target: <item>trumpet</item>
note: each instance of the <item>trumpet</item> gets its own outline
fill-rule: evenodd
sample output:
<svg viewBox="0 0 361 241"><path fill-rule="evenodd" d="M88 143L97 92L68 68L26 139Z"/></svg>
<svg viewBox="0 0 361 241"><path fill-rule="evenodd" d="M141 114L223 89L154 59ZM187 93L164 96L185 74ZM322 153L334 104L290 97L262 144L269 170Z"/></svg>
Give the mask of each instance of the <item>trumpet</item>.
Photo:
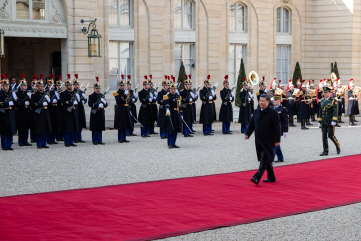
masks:
<svg viewBox="0 0 361 241"><path fill-rule="evenodd" d="M259 81L259 77L257 73L255 71L251 71L249 74L249 78L248 78L250 82L253 86L257 85Z"/></svg>
<svg viewBox="0 0 361 241"><path fill-rule="evenodd" d="M331 74L331 78L330 78L333 84L337 79L337 77L335 73L333 71Z"/></svg>

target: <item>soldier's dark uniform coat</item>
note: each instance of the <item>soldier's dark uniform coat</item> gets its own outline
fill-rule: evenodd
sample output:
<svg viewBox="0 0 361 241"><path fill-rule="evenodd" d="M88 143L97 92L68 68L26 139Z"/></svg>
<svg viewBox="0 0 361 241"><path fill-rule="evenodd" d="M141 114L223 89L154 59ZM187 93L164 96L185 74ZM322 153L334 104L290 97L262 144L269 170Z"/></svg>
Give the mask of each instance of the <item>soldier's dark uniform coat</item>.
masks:
<svg viewBox="0 0 361 241"><path fill-rule="evenodd" d="M287 105L287 111L290 117L291 115L292 117L293 119L293 117L296 113L295 108L295 102L293 94L293 92L294 91L288 90L287 95L288 100Z"/></svg>
<svg viewBox="0 0 361 241"><path fill-rule="evenodd" d="M73 108L74 104L73 104L76 99L76 96L73 100L74 91L64 90L60 95L61 102L63 106L62 115L62 131L65 133L74 133L79 131L78 117L78 113L76 107L74 107ZM71 111L72 112L67 111L68 107L72 107Z"/></svg>
<svg viewBox="0 0 361 241"><path fill-rule="evenodd" d="M44 99L40 104L40 102L44 94L44 92L36 91L31 97L31 106L33 107L34 111L33 117L34 121L34 130L35 134L41 135L45 135L46 134L51 133L52 128L51 124L51 120L48 106L43 106L43 103L47 101L44 97ZM35 113L35 111L40 108L41 110L40 114Z"/></svg>
<svg viewBox="0 0 361 241"><path fill-rule="evenodd" d="M149 94L149 90L142 89L138 94L140 102L142 103L141 107L140 107L138 119L143 126L150 125L154 123L152 114L153 114L151 105L153 101L150 102L149 99L150 98L148 94Z"/></svg>
<svg viewBox="0 0 361 241"><path fill-rule="evenodd" d="M298 101L300 102L299 109L299 118L302 119L310 119L311 110L310 105L311 104L308 104L304 101L301 100L308 100L311 98L306 94L308 93L304 93L301 89L299 96L300 100Z"/></svg>
<svg viewBox="0 0 361 241"><path fill-rule="evenodd" d="M153 98L151 106L152 114L152 124L153 124L157 121L158 113L157 100ZM156 89L153 89L151 90L154 97L155 90L154 92L154 90Z"/></svg>
<svg viewBox="0 0 361 241"><path fill-rule="evenodd" d="M276 110L278 114L280 119L281 127L281 135L282 137L283 133L287 133L288 132L289 120L288 122L289 117L288 113L287 108L286 108L281 105L279 105L276 109L275 107L275 112Z"/></svg>
<svg viewBox="0 0 361 241"><path fill-rule="evenodd" d="M170 134L175 134L180 132L183 133L183 127L179 111L179 106L181 101L181 97L179 95L170 93L163 96L164 103L166 108L170 110L170 115L166 116L165 127L165 131Z"/></svg>
<svg viewBox="0 0 361 241"><path fill-rule="evenodd" d="M100 97L103 96L100 92L100 94L96 94L95 92L89 96L88 103L89 107L91 107L91 110L96 109L97 109L96 113L95 114L91 113L90 116L90 131L100 132L105 130L105 110L104 110L108 105L108 103L105 105L101 102L98 104L97 102ZM104 107L103 108L99 108L99 104L103 104Z"/></svg>
<svg viewBox="0 0 361 241"><path fill-rule="evenodd" d="M18 104L15 112L16 122L16 126L18 131L26 131L30 129L31 129L32 125L31 118L32 120L32 114L30 111L31 95L29 98L28 93L30 93L30 92L19 89L16 94L17 94L18 100ZM27 107L25 104L26 100L27 102L28 100L29 104Z"/></svg>
<svg viewBox="0 0 361 241"><path fill-rule="evenodd" d="M9 95L10 93L11 95L10 91L5 92L5 91L1 89L0 92L0 109L5 108L6 108L5 113L0 112L0 134L9 135L7 136L15 135L17 131L15 119L15 113L14 111L15 101L12 102L14 102L14 106L9 107L9 102L5 101Z"/></svg>
<svg viewBox="0 0 361 241"><path fill-rule="evenodd" d="M241 104L239 114L239 118L238 123L247 124L249 123L252 113L252 111L250 101L248 101L249 96L248 93L250 91L243 89L242 89L239 95L240 96Z"/></svg>
<svg viewBox="0 0 361 241"><path fill-rule="evenodd" d="M196 95L195 93L194 96L196 98L193 98L193 103L192 108L193 112L194 122L196 121L196 102L198 99L198 94Z"/></svg>
<svg viewBox="0 0 361 241"><path fill-rule="evenodd" d="M56 133L60 130L61 124L62 115L62 111L60 107L61 106L61 102L59 99L58 102L54 104L52 99L56 99L55 91L54 90L50 92L50 97L54 96L53 97L51 100L51 102L48 107L49 107L49 111L51 120L52 132Z"/></svg>
<svg viewBox="0 0 361 241"><path fill-rule="evenodd" d="M219 115L219 121L224 122L233 122L233 112L232 103L234 100L234 98L233 97L231 101L230 98L231 96L232 98L231 89L228 89L224 88L220 91L220 95L222 102ZM228 93L230 95L227 97Z"/></svg>
<svg viewBox="0 0 361 241"><path fill-rule="evenodd" d="M137 118L137 112L135 103L137 102L137 98L135 98L134 93L134 91L132 90L128 90L130 94L129 104L130 106L131 112L133 116L134 117ZM135 122L136 124L136 121L133 117L131 121L132 121L133 125L133 127ZM133 99L135 100L133 103Z"/></svg>
<svg viewBox="0 0 361 241"><path fill-rule="evenodd" d="M87 99L83 99L82 94L83 93L85 93L81 90L79 90L78 93L80 97L80 100L77 107L78 115L78 117L79 129L86 128L87 128L86 123L86 118L84 106L87 103ZM82 101L84 101L84 105L83 105Z"/></svg>
<svg viewBox="0 0 361 241"><path fill-rule="evenodd" d="M193 100L191 94L189 94L193 91L191 89L189 90L184 89L180 92L180 96L182 97L182 107L181 109L183 114L183 118L185 122L186 122L188 126L192 123L193 123L194 118L193 114L193 110L192 106L193 104ZM192 102L189 101L192 99Z"/></svg>
<svg viewBox="0 0 361 241"><path fill-rule="evenodd" d="M130 97L126 94L124 90L118 89L118 91L114 92L113 95L114 96L116 101L115 112L114 124L114 128L120 130L125 130L129 128L132 128L133 123L132 118L129 113L131 112L129 104ZM128 94L130 95L129 91Z"/></svg>
<svg viewBox="0 0 361 241"><path fill-rule="evenodd" d="M347 93L348 95L348 102L347 115L357 115L359 114L358 101L357 103L356 98L358 96L354 96L353 94L353 90L350 89Z"/></svg>
<svg viewBox="0 0 361 241"><path fill-rule="evenodd" d="M210 101L208 97L207 96L208 91L210 91L208 88L204 87L200 91L200 98L202 102L202 105L200 115L200 123L203 124L207 124L205 125L212 124L213 122L213 105L212 107L213 100Z"/></svg>
<svg viewBox="0 0 361 241"><path fill-rule="evenodd" d="M166 90L162 89L158 94L157 99L157 101L159 105L159 109L157 121L157 127L164 128L165 119L166 115L166 111L164 102L163 97L165 95L168 93Z"/></svg>

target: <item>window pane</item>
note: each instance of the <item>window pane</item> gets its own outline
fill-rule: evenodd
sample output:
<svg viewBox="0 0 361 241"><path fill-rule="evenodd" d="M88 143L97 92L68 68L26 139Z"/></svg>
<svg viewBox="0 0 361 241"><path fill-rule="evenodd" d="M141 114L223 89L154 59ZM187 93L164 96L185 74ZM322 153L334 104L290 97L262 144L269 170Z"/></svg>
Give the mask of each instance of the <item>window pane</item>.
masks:
<svg viewBox="0 0 361 241"><path fill-rule="evenodd" d="M180 44L175 44L175 59L181 59L182 57L182 45Z"/></svg>
<svg viewBox="0 0 361 241"><path fill-rule="evenodd" d="M120 10L120 25L126 26L130 25L130 9L129 0L121 0L120 3L121 3Z"/></svg>
<svg viewBox="0 0 361 241"><path fill-rule="evenodd" d="M19 19L29 19L29 0L17 0L16 3L16 18Z"/></svg>
<svg viewBox="0 0 361 241"><path fill-rule="evenodd" d="M110 75L109 77L110 85L110 89L112 90L116 90L118 87L118 76L116 75Z"/></svg>
<svg viewBox="0 0 361 241"><path fill-rule="evenodd" d="M235 27L236 18L235 17L235 10L236 4L232 4L230 7L230 31L234 31L236 30Z"/></svg>
<svg viewBox="0 0 361 241"><path fill-rule="evenodd" d="M192 66L191 68L192 62L191 60L184 60L184 62L183 62L185 67L186 75L187 75L191 74L191 70Z"/></svg>
<svg viewBox="0 0 361 241"><path fill-rule="evenodd" d="M284 20L283 25L283 33L289 33L289 21L288 20Z"/></svg>
<svg viewBox="0 0 361 241"><path fill-rule="evenodd" d="M32 16L33 20L45 20L45 0L33 0L32 3Z"/></svg>
<svg viewBox="0 0 361 241"><path fill-rule="evenodd" d="M237 4L237 31L243 31L243 14L244 8L241 4Z"/></svg>
<svg viewBox="0 0 361 241"><path fill-rule="evenodd" d="M110 75L117 75L118 73L118 59L109 59L109 63Z"/></svg>
<svg viewBox="0 0 361 241"><path fill-rule="evenodd" d="M174 14L175 20L175 28L179 28L178 29L182 28L182 24L181 19L182 15L180 14L182 13L181 10L181 0L176 0L175 3L175 16Z"/></svg>
<svg viewBox="0 0 361 241"><path fill-rule="evenodd" d="M242 45L237 45L236 48L237 53L236 57L237 59L241 59L243 57L242 52Z"/></svg>
<svg viewBox="0 0 361 241"><path fill-rule="evenodd" d="M130 53L129 50L130 52L129 45L131 44L127 43L120 43L120 48L121 52L120 54L122 59L125 59L130 57Z"/></svg>
<svg viewBox="0 0 361 241"><path fill-rule="evenodd" d="M117 19L118 13L118 0L110 0L109 5L109 24L112 25L117 25L118 23Z"/></svg>
<svg viewBox="0 0 361 241"><path fill-rule="evenodd" d="M192 21L193 7L193 3L189 0L184 0L184 20L183 18L184 23L183 28L186 29L192 29Z"/></svg>
<svg viewBox="0 0 361 241"><path fill-rule="evenodd" d="M281 19L281 14L282 8L278 8L277 11L277 20Z"/></svg>
<svg viewBox="0 0 361 241"><path fill-rule="evenodd" d="M289 10L285 8L283 8L283 19L285 20L289 20Z"/></svg>
<svg viewBox="0 0 361 241"><path fill-rule="evenodd" d="M184 59L191 59L192 57L192 49L191 51L192 46L189 44L185 44L183 45L184 47Z"/></svg>
<svg viewBox="0 0 361 241"><path fill-rule="evenodd" d="M109 58L118 58L118 42L110 42L109 45Z"/></svg>
<svg viewBox="0 0 361 241"><path fill-rule="evenodd" d="M175 60L175 72L177 76L178 76L181 64L181 60Z"/></svg>

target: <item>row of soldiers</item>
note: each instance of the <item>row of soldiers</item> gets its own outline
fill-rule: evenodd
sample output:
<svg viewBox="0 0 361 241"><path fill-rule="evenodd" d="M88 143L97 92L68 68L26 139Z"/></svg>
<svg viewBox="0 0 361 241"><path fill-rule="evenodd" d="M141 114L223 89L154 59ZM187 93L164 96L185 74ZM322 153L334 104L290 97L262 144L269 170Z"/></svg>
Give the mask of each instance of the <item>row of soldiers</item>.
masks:
<svg viewBox="0 0 361 241"><path fill-rule="evenodd" d="M301 81L301 78L297 81L296 86L292 84L292 80L291 79L287 85L281 83L281 81L277 84L275 79L271 82L269 91L266 87L263 76L263 80L259 82L259 90L256 94L258 102L261 94L266 94L270 96L272 101L270 105L273 105L273 99L276 94L282 96L281 101L281 105L287 109L289 117L289 127L297 127L294 123L294 117L296 116L297 122L301 124L301 130L308 130L307 126L312 125L310 121L316 122L319 117L319 103L323 96L324 88L327 87L331 89L331 98L334 98L337 103L337 116L336 127L340 127L339 123L344 123L341 118L343 114L347 114L349 117L349 124L354 127L356 121L355 116L359 114L359 110L358 101L361 93L360 88L354 85L354 81L352 78L347 86L342 86L340 79L330 80L332 79L324 79L316 86L313 81ZM240 94L240 98L242 103L240 107L239 119L239 123L242 123L242 134L246 131L250 119L254 109L252 84L244 78L243 87ZM346 109L346 100L347 102L347 112Z"/></svg>

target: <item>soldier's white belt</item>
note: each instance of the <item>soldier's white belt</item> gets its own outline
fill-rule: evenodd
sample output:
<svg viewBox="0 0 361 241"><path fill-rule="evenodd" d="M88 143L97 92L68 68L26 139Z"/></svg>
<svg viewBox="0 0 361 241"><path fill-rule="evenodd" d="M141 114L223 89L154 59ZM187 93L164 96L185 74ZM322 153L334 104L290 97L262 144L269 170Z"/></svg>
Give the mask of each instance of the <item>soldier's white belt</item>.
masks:
<svg viewBox="0 0 361 241"><path fill-rule="evenodd" d="M295 98L288 98L289 100L293 100Z"/></svg>
<svg viewBox="0 0 361 241"><path fill-rule="evenodd" d="M300 100L303 102L310 101L308 100Z"/></svg>
<svg viewBox="0 0 361 241"><path fill-rule="evenodd" d="M356 98L350 97L349 100L352 100Z"/></svg>

